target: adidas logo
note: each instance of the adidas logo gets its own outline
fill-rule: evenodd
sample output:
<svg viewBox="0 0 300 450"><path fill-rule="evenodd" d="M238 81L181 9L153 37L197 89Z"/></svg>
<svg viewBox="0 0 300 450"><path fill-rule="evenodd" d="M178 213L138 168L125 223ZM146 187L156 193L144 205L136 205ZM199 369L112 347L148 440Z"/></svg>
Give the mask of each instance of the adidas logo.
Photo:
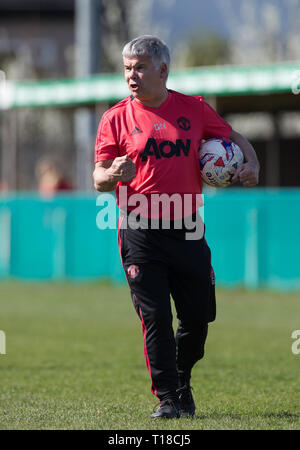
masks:
<svg viewBox="0 0 300 450"><path fill-rule="evenodd" d="M136 126L134 130L132 131L131 135L137 134L138 133L142 133L142 130L141 130Z"/></svg>

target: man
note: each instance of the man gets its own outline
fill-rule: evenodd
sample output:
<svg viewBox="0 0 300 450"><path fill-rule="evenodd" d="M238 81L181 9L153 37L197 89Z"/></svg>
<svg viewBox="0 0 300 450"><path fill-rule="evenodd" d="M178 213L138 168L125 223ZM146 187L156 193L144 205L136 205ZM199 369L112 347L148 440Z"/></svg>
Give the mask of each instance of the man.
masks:
<svg viewBox="0 0 300 450"><path fill-rule="evenodd" d="M160 39L152 36L141 36L126 44L123 50L125 78L131 95L117 104L103 115L99 125L95 148L95 160L94 183L96 189L102 192L117 190L117 202L123 213L122 221L129 216L135 203L130 200L137 194L143 194L150 202L151 206L140 210L138 216L146 217L146 223L151 225L153 215L152 198L158 194L179 195L183 200L180 218L174 208L167 216L163 203L154 227L135 227L126 222L127 227L119 226L119 243L122 261L136 311L142 323L145 357L151 379L151 390L160 400L159 408L152 414L152 418L175 418L195 415L195 405L191 391L190 381L192 368L203 356L209 321L215 320L215 293L210 251L203 234L195 240L186 240L186 216L197 221L199 204L196 199L202 188L198 158L198 149L203 139L218 137L229 138L239 145L244 154L245 162L237 171L233 181L239 180L245 186L255 186L258 182L259 164L254 150L249 142L226 122L200 97L187 96L166 88L170 59L168 48ZM173 334L170 295L174 301L179 322L175 338ZM187 194L193 197L192 206L185 211L184 199ZM162 226L165 216L169 218L169 230ZM122 188L126 188L127 201L124 206Z"/></svg>

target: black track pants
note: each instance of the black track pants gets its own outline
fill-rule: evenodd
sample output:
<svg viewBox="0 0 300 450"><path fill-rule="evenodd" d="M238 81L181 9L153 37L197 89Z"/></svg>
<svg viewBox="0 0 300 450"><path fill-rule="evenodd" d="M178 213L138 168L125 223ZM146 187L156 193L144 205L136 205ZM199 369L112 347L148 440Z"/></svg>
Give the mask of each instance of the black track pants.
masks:
<svg viewBox="0 0 300 450"><path fill-rule="evenodd" d="M185 240L185 230L178 230L124 229L120 225L119 232L119 245L123 265L131 293L132 300L137 313L142 323L145 359L151 378L151 391L161 400L167 397L175 397L178 386L178 371L189 372L197 361L204 356L204 346L207 334L207 324L215 319L216 311L214 281L210 250L204 238L197 240ZM178 321L178 328L175 337L172 325L172 316L170 295L174 300Z"/></svg>

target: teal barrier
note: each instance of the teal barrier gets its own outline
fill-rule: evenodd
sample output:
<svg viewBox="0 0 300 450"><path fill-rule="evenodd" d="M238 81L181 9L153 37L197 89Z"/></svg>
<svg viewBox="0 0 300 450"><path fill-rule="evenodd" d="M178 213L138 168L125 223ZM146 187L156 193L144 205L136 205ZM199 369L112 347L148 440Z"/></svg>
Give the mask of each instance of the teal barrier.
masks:
<svg viewBox="0 0 300 450"><path fill-rule="evenodd" d="M33 280L79 280L108 279L114 282L126 282L121 265L117 240L117 233L115 229L100 230L97 226L96 219L101 207L96 204L97 194L85 195L75 193L44 200L35 194L22 194L0 197L0 278L15 278ZM299 261L300 249L300 189L233 189L232 188L205 192L205 210L206 239L212 251L212 259L218 285L231 287L242 286L255 289L261 287L284 290L300 290L300 265Z"/></svg>
<svg viewBox="0 0 300 450"><path fill-rule="evenodd" d="M207 228L206 236L213 253L213 261L217 277L221 284L231 286L240 285L250 288L264 287L282 290L300 290L300 265L299 261L300 247L300 189L294 189L248 189L229 189L205 196L205 220Z"/></svg>

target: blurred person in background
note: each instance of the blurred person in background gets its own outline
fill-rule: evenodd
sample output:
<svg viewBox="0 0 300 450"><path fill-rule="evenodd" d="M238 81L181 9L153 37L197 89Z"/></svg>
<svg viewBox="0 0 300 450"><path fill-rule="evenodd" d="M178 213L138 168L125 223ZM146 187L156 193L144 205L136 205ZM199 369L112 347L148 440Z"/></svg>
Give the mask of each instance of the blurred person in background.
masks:
<svg viewBox="0 0 300 450"><path fill-rule="evenodd" d="M7 181L4 179L2 180L0 180L0 192L7 192L9 190L9 186Z"/></svg>
<svg viewBox="0 0 300 450"><path fill-rule="evenodd" d="M49 157L44 157L39 160L36 165L35 172L37 180L39 193L43 196L52 196L56 193L60 191L68 191L73 189L60 166L55 160Z"/></svg>
<svg viewBox="0 0 300 450"><path fill-rule="evenodd" d="M130 196L139 193L150 199L157 193L169 196L174 193L180 195L184 203L185 192L194 196L202 192L202 186L198 156L198 149L202 140L217 137L229 138L239 146L244 154L245 162L237 170L233 181L239 180L244 186L251 187L258 183L259 164L253 146L223 119L200 97L188 96L166 88L170 59L168 47L159 39L153 36L142 36L126 44L123 50L124 74L131 95L104 113L100 122L96 139L94 181L95 188L101 192L109 192L116 188L118 205L122 212L121 189L127 187L127 210L119 223L119 244L122 262L129 286L134 307L142 323L145 358L151 378L151 391L161 400L158 409L150 416L154 419L186 417L195 415L195 406L190 384L192 368L203 357L209 322L215 321L215 285L210 251L203 234L196 240L187 240L185 222L179 230L170 219L170 228L136 228L130 226L130 222L122 219L130 217ZM179 322L175 337L173 331L170 298L171 294L174 301ZM195 201L190 212L194 224L199 216L197 203ZM186 219L186 212L182 210L180 220ZM148 219L152 219L151 203Z"/></svg>

